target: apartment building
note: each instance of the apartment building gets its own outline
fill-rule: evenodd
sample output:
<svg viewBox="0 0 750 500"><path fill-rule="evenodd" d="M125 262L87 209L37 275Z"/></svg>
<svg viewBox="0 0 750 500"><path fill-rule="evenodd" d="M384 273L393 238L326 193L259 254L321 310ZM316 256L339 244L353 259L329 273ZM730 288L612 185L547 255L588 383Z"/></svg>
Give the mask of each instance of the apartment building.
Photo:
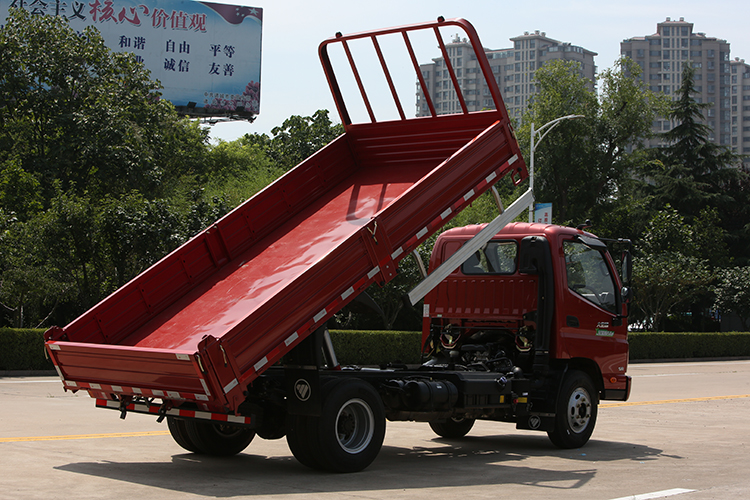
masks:
<svg viewBox="0 0 750 500"><path fill-rule="evenodd" d="M510 115L520 119L537 90L534 77L535 71L549 61L560 59L580 62L580 76L586 79L591 89L595 88L596 67L594 63L595 52L547 37L546 33L536 30L510 39L513 44L512 48L498 49L484 49ZM490 97L489 88L483 77L473 48L466 40L456 36L446 46L446 51L455 70L459 86L469 111L494 108L494 103ZM420 65L425 84L439 115L460 112L461 108L450 77L444 63L443 57L437 57L430 63ZM424 96L424 90L417 84L416 116L428 116L430 112Z"/></svg>
<svg viewBox="0 0 750 500"><path fill-rule="evenodd" d="M704 112L706 123L711 130L711 139L718 144L730 147L737 153L750 153L750 71L742 59L730 60L730 43L725 40L694 31L694 25L681 18L674 20L669 18L657 24L657 30L654 34L626 39L621 44L621 55L632 58L642 69L641 77L652 91L663 93L675 99L681 84L682 69L689 63L695 70L695 98L698 102L711 104ZM653 131L666 132L676 125L665 117L653 123ZM658 147L664 145L660 139L652 139L647 146Z"/></svg>
<svg viewBox="0 0 750 500"><path fill-rule="evenodd" d="M731 125L731 147L733 152L741 154L749 155L749 157L743 160L746 168L750 169L750 65L746 64L744 59L736 58L730 62L730 67Z"/></svg>

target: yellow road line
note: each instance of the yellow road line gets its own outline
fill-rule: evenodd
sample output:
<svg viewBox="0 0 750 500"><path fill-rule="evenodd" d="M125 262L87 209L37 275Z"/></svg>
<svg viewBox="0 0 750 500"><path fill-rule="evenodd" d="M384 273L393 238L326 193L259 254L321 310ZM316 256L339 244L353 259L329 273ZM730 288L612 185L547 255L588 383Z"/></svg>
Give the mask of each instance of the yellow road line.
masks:
<svg viewBox="0 0 750 500"><path fill-rule="evenodd" d="M674 403L695 402L735 399L750 398L750 394L743 395L720 396L710 397L690 398L666 400L635 402L607 403L601 404L600 407L613 407L630 406L653 405Z"/></svg>
<svg viewBox="0 0 750 500"><path fill-rule="evenodd" d="M0 438L0 443L7 442L19 442L42 441L70 440L85 439L115 438L124 437L162 436L165 435L169 435L169 431L150 431L148 432L138 432L118 433L96 434L72 435L50 436L13 437L9 438Z"/></svg>

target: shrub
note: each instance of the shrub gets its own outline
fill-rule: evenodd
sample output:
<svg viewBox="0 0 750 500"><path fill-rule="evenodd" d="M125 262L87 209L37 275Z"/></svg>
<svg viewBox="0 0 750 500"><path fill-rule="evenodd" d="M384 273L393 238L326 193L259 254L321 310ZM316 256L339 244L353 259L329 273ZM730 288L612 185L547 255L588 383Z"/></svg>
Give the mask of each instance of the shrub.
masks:
<svg viewBox="0 0 750 500"><path fill-rule="evenodd" d="M31 370L55 370L52 362L46 358L44 351L44 330L30 329L20 329L0 328L0 371Z"/></svg>
<svg viewBox="0 0 750 500"><path fill-rule="evenodd" d="M690 332L676 333L652 332L631 332L629 336L630 352L630 360L649 359L670 359L730 357L750 356L750 332L708 332L694 333Z"/></svg>

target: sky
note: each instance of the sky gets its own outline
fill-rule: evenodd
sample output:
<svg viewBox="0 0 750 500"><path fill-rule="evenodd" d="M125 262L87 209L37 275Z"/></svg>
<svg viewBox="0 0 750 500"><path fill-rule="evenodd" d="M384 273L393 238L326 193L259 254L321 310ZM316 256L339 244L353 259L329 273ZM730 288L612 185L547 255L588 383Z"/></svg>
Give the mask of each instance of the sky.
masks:
<svg viewBox="0 0 750 500"><path fill-rule="evenodd" d="M726 40L731 43L731 58L739 57L750 62L750 3L742 0L632 0L616 2L605 0L538 0L531 2L501 2L497 0L367 0L272 0L221 0L225 3L263 8L262 60L260 112L253 123L239 121L212 125L210 132L212 140L234 140L247 133L265 133L271 135L271 130L292 115L310 116L320 109L330 109L332 121L340 122L318 55L318 44L340 32L346 34L430 21L439 18L464 18L473 24L484 47L492 49L511 48L510 38L538 30L545 32L548 37L596 52L595 62L600 71L611 67L619 56L620 42L627 38L654 34L659 21L683 19L694 24L693 31ZM413 115L415 77L412 70L404 74L412 91L403 104L409 117ZM420 64L440 55L436 45L418 54Z"/></svg>

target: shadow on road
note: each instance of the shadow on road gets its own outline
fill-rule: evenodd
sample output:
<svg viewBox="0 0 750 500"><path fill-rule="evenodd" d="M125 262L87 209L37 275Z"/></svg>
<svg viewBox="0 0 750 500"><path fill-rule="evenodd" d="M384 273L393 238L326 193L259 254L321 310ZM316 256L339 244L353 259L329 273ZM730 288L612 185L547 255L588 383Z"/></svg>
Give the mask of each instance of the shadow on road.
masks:
<svg viewBox="0 0 750 500"><path fill-rule="evenodd" d="M449 487L515 484L552 489L577 489L594 478L600 463L635 460L643 462L660 458L680 459L682 457L664 456L660 450L637 444L591 440L585 448L576 450L558 450L551 447L546 436L505 436L499 435L453 440L435 438L430 445L411 448L384 446L375 462L363 472L354 474L327 474L305 468L291 456L265 457L251 454L252 446L244 453L230 458L218 458L187 454L174 455L171 462L79 462L55 467L59 470L192 494L223 498L227 497L284 494L401 490ZM550 466L545 468L523 466L524 460L535 457L547 458Z"/></svg>

